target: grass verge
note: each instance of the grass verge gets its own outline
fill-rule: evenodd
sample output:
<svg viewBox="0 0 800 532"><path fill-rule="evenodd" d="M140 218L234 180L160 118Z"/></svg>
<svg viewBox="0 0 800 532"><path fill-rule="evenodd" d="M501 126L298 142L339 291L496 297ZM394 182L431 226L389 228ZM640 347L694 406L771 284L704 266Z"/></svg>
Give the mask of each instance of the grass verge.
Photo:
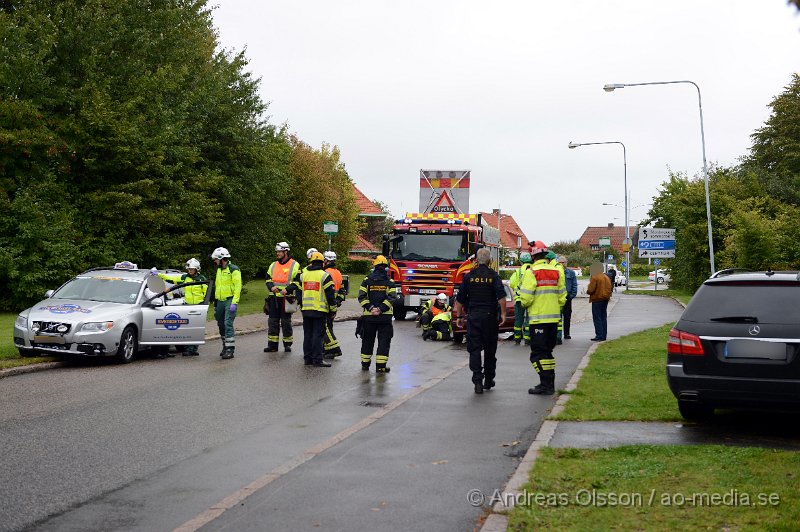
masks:
<svg viewBox="0 0 800 532"><path fill-rule="evenodd" d="M657 290L651 289L629 289L626 294L639 295L646 295L664 297L671 297L681 301L684 305L688 304L694 294L682 290L666 289L661 289Z"/></svg>
<svg viewBox="0 0 800 532"><path fill-rule="evenodd" d="M795 530L800 522L800 484L798 480L800 453L767 449L720 446L630 446L610 449L589 450L543 448L530 474L530 479L521 492L523 496L509 515L508 530Z"/></svg>
<svg viewBox="0 0 800 532"><path fill-rule="evenodd" d="M636 333L603 343L592 355L589 364L583 373L577 389L573 391L564 411L554 418L560 420L611 420L670 421L682 419L678 410L676 401L668 387L665 376L666 344L671 323L663 326Z"/></svg>

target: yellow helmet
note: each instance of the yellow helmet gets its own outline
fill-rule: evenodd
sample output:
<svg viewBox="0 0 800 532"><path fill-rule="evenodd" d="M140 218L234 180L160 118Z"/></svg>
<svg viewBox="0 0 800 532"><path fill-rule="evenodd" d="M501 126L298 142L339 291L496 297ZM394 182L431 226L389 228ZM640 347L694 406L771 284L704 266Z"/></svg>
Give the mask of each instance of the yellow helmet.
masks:
<svg viewBox="0 0 800 532"><path fill-rule="evenodd" d="M379 255L374 259L373 264L373 266L384 265L388 265L388 261L385 256L381 255Z"/></svg>
<svg viewBox="0 0 800 532"><path fill-rule="evenodd" d="M323 262L324 262L324 258L321 252L316 251L311 253L309 258L310 262L318 261Z"/></svg>

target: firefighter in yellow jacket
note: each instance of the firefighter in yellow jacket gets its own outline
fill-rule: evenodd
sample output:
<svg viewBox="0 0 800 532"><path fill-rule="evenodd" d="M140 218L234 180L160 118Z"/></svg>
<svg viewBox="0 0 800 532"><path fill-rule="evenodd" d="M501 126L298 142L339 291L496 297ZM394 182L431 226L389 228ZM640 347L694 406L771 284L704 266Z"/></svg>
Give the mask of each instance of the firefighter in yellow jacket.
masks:
<svg viewBox="0 0 800 532"><path fill-rule="evenodd" d="M318 252L313 252L310 258L310 265L299 273L289 291L302 296L301 310L303 318L304 341L303 346L305 365L320 367L328 367L332 365L323 361L323 346L327 316L331 311L336 309L336 296L333 278L323 268L324 256Z"/></svg>
<svg viewBox="0 0 800 532"><path fill-rule="evenodd" d="M515 305L514 338L515 344L519 345L524 339L524 344L528 345L530 341L529 330L526 320L525 308L522 306L519 291L525 272L531 268L532 262L531 254L527 252L520 253L521 266L513 272L509 280L509 285L514 294Z"/></svg>
<svg viewBox="0 0 800 532"><path fill-rule="evenodd" d="M553 265L546 257L548 250L544 242L536 241L531 244L531 254L534 261L532 267L525 274L519 291L522 305L526 308L529 323L531 352L530 359L540 378L540 384L528 390L530 394L552 395L555 391L555 368L556 362L552 352L556 345L558 324L561 318L561 309L566 301L565 280L563 270Z"/></svg>

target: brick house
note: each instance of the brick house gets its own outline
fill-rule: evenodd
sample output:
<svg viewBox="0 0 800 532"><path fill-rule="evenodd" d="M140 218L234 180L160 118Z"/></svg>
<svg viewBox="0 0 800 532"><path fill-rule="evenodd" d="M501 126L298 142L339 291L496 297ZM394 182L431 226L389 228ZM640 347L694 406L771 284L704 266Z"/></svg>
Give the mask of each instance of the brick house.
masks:
<svg viewBox="0 0 800 532"><path fill-rule="evenodd" d="M594 251L600 251L599 239L602 237L610 237L611 241L611 247L620 253L624 253L622 247L626 232L624 226L615 226L612 222L605 226L601 226L587 227L579 239L579 244ZM633 244L632 249L638 246L638 225L633 225L629 227L629 233Z"/></svg>
<svg viewBox="0 0 800 532"><path fill-rule="evenodd" d="M375 229L375 225L382 225L388 215L382 211L378 205L370 199L353 184L353 192L359 211L358 217L364 221L367 227ZM362 234L357 236L357 239L352 249L348 253L348 258L357 260L372 258L376 255L380 254L381 250L372 242Z"/></svg>
<svg viewBox="0 0 800 532"><path fill-rule="evenodd" d="M517 259L520 250L528 250L528 238L511 215L499 212L499 209L494 209L491 213L481 212L480 214L483 220L489 225L493 227L498 227L498 215L500 218L500 225L499 227L502 247L506 249L508 256Z"/></svg>

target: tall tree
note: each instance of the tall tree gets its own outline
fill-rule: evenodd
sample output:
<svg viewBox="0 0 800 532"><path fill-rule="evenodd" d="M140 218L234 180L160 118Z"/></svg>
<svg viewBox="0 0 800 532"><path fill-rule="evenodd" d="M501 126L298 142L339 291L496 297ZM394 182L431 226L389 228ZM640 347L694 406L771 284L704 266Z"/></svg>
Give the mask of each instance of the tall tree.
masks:
<svg viewBox="0 0 800 532"><path fill-rule="evenodd" d="M285 218L279 209L288 198L290 149L286 136L264 120L266 106L258 95L258 81L247 73L244 55L219 50L207 0L65 0L57 2L11 2L0 5L0 125L0 207L0 280L11 300L24 303L83 268L127 258L145 265L179 266L190 256L206 257L216 244L229 246L246 273L253 273L284 228ZM16 282L23 273L27 282Z"/></svg>
<svg viewBox="0 0 800 532"><path fill-rule="evenodd" d="M785 202L800 206L800 74L794 73L790 83L781 94L775 97L770 104L771 114L764 125L752 134L753 144L746 162L759 170L759 177L767 193Z"/></svg>

